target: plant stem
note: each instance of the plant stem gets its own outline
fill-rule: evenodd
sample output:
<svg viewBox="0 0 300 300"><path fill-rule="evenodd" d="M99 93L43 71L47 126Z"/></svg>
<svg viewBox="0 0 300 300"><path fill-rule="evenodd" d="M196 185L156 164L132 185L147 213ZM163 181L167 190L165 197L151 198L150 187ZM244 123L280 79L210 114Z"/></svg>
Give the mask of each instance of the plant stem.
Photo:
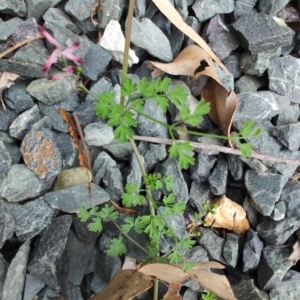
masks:
<svg viewBox="0 0 300 300"><path fill-rule="evenodd" d="M122 229L117 223L116 221L111 218L110 219L114 224L126 238L130 241L141 250L145 253L148 255L146 256L150 256L149 252L139 244L126 233L125 233Z"/></svg>
<svg viewBox="0 0 300 300"><path fill-rule="evenodd" d="M122 87L125 80L127 76L128 66L129 53L130 45L131 34L132 24L133 14L134 10L135 0L130 0L129 3L127 18L126 22L127 22L126 26L125 35L125 41L124 54L122 68ZM120 105L124 107L125 99L125 98L122 94L121 96Z"/></svg>

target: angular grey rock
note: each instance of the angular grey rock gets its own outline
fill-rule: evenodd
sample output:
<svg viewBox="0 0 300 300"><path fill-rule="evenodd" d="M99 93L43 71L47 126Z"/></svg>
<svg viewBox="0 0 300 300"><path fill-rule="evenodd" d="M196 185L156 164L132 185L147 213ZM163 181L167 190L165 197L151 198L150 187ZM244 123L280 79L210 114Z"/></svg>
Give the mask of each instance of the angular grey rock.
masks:
<svg viewBox="0 0 300 300"><path fill-rule="evenodd" d="M163 187L162 191L164 195L168 195L169 193L173 193L175 196L176 201L182 201L187 202L189 198L188 189L187 185L185 181L177 160L175 159L167 159L166 161L162 163L157 165L155 168L155 173L161 173L163 177L166 177L171 175L173 178L173 186L172 190L168 193Z"/></svg>
<svg viewBox="0 0 300 300"><path fill-rule="evenodd" d="M72 221L72 217L69 215L64 215L53 220L49 226L42 232L37 242L36 249L34 249L33 256L28 265L28 270L30 274L46 283L46 284L54 289L60 289L65 280L68 270L68 263L63 253L64 253L66 246L69 232Z"/></svg>
<svg viewBox="0 0 300 300"><path fill-rule="evenodd" d="M103 179L103 183L105 191L109 194L112 200L119 201L124 193L123 178L122 174L119 168L115 167L116 168L111 168L107 169L106 173Z"/></svg>
<svg viewBox="0 0 300 300"><path fill-rule="evenodd" d="M232 233L227 233L226 241L225 242L222 250L223 256L228 264L234 268L236 267L238 260L240 252L239 249L239 241L240 237L236 234Z"/></svg>
<svg viewBox="0 0 300 300"><path fill-rule="evenodd" d="M142 0L135 2L134 13L135 17L139 19L143 17L144 17L146 10L146 0Z"/></svg>
<svg viewBox="0 0 300 300"><path fill-rule="evenodd" d="M131 41L133 44L146 50L150 54L164 61L168 62L172 60L173 58L169 40L167 38L159 28L157 28L155 24L149 19L143 17L140 22L135 18L133 18L132 28Z"/></svg>
<svg viewBox="0 0 300 300"><path fill-rule="evenodd" d="M256 227L259 221L259 215L258 211L254 208L249 200L249 198L250 197L246 196L243 201L242 205L247 214L247 217L250 223L253 227L254 228Z"/></svg>
<svg viewBox="0 0 300 300"><path fill-rule="evenodd" d="M208 38L210 47L218 57L222 60L229 56L231 52L239 47L239 41L229 32L221 32L219 33L211 33Z"/></svg>
<svg viewBox="0 0 300 300"><path fill-rule="evenodd" d="M273 133L278 138L280 142L284 145L290 150L295 151L299 149L300 145L300 122L296 122L296 123L278 126L275 129Z"/></svg>
<svg viewBox="0 0 300 300"><path fill-rule="evenodd" d="M55 141L57 148L58 148L61 155L61 164L62 170L73 166L75 161L76 153L75 146L73 141L69 134L65 133L56 133L54 136Z"/></svg>
<svg viewBox="0 0 300 300"><path fill-rule="evenodd" d="M102 232L93 232L88 229L88 226L90 222L90 220L89 220L86 222L82 222L78 217L74 217L73 220L72 226L73 225L77 237L86 244L88 244L96 240L100 234ZM90 272L86 272L86 274L88 273Z"/></svg>
<svg viewBox="0 0 300 300"><path fill-rule="evenodd" d="M79 210L80 206L84 205L86 208L90 208L92 206L99 205L107 202L110 198L109 194L104 191L104 189L92 183L90 184L91 190L91 196L88 189L86 184L82 184L80 185L67 188L56 191L46 193L44 196L45 201L47 201L50 206L55 209L59 209L62 211L69 213L74 213ZM92 198L90 202L90 197Z"/></svg>
<svg viewBox="0 0 300 300"><path fill-rule="evenodd" d="M278 284L282 280L284 276L294 263L286 258L292 253L291 248L275 248L270 246L266 246L263 250L262 257L257 270L257 276L258 286L263 290L269 290L275 288Z"/></svg>
<svg viewBox="0 0 300 300"><path fill-rule="evenodd" d="M112 56L109 51L108 51L101 47L89 41L86 37L84 43L86 43L90 42L91 44L89 50L89 52L85 55L84 60L85 61L82 67L82 73L87 76L94 81L97 80L99 74L105 70L107 66L110 62L112 58ZM101 59L97 58L101 57Z"/></svg>
<svg viewBox="0 0 300 300"><path fill-rule="evenodd" d="M281 54L281 49L279 46L279 48L267 51L262 52L255 54L251 54L251 53L247 51L242 54L240 61L240 66L242 71L246 74L251 75L255 75L259 77L263 75L263 74L268 68L270 64L271 59L279 57Z"/></svg>
<svg viewBox="0 0 300 300"><path fill-rule="evenodd" d="M235 82L235 90L237 94L247 92L256 92L258 88L262 87L264 84L264 83L263 79L261 79L255 76L249 75L243 75L240 79Z"/></svg>
<svg viewBox="0 0 300 300"><path fill-rule="evenodd" d="M196 16L200 22L204 22L212 17L217 14L226 14L232 12L234 9L234 1L232 0L222 0L217 2L214 0L196 0L192 7L193 10Z"/></svg>
<svg viewBox="0 0 300 300"><path fill-rule="evenodd" d="M225 240L214 233L208 228L206 228L200 227L199 229L200 235L199 239L198 237L197 239L199 244L203 246L210 256L211 256L213 260L216 260L224 264L228 265L228 264L223 255L222 250L224 246L225 242Z"/></svg>
<svg viewBox="0 0 300 300"><path fill-rule="evenodd" d="M166 146L162 144L155 144L142 141L139 144L138 149L140 154L144 157L145 163L145 168L146 172L148 172L159 162L164 160L167 156Z"/></svg>
<svg viewBox="0 0 300 300"><path fill-rule="evenodd" d="M26 0L27 6L27 17L36 19L39 21L47 9L60 3L63 0L50 0L52 1L46 0Z"/></svg>
<svg viewBox="0 0 300 300"><path fill-rule="evenodd" d="M46 22L50 24L55 25L61 26L71 30L73 33L78 34L79 34L79 31L75 24L74 24L70 18L59 9L57 8L51 7L44 13L43 18L45 21Z"/></svg>
<svg viewBox="0 0 300 300"><path fill-rule="evenodd" d="M188 16L185 20L186 24L193 28L197 33L200 33L201 28L201 24L196 17L192 16ZM184 41L186 46L193 45L191 44L195 44L195 42L187 36L184 36ZM172 41L171 41L170 37L169 37L171 45L172 45Z"/></svg>
<svg viewBox="0 0 300 300"><path fill-rule="evenodd" d="M5 1L1 1L0 8L0 12L2 13L6 13L13 16L25 17L26 13L26 5L24 1L25 0L3 0Z"/></svg>
<svg viewBox="0 0 300 300"><path fill-rule="evenodd" d="M243 272L247 273L256 270L260 261L261 254L263 247L263 243L256 232L250 228L247 232L246 238L243 250Z"/></svg>
<svg viewBox="0 0 300 300"><path fill-rule="evenodd" d="M260 290L255 284L253 279L246 279L248 280L243 280L236 284L232 284L232 289L234 294L237 299L250 300L255 300L253 299L260 300L269 300L269 294L265 292Z"/></svg>
<svg viewBox="0 0 300 300"><path fill-rule="evenodd" d="M283 110L278 116L279 117L275 120L275 124L276 126L281 125L285 125L296 122L298 121L300 114L300 112L299 105L291 103L291 104L286 106Z"/></svg>
<svg viewBox="0 0 300 300"><path fill-rule="evenodd" d="M45 285L45 283L37 278L36 278L30 274L26 274L26 277L24 289L24 295L23 300L32 300Z"/></svg>
<svg viewBox="0 0 300 300"><path fill-rule="evenodd" d="M27 202L23 205L16 204L11 206L10 210L13 217L15 221L15 231L17 236L20 241L25 241L30 239L36 236L45 228L49 225L56 214L52 208L45 201L43 197L39 197L41 198Z"/></svg>
<svg viewBox="0 0 300 300"><path fill-rule="evenodd" d="M227 154L227 158L228 166L230 172L233 178L238 181L242 180L244 176L245 170L245 163L241 160L239 156L235 155Z"/></svg>
<svg viewBox="0 0 300 300"><path fill-rule="evenodd" d="M113 20L120 21L124 6L124 0L104 0L99 7L97 12L99 23L99 28L105 28L109 21Z"/></svg>
<svg viewBox="0 0 300 300"><path fill-rule="evenodd" d="M83 298L80 286L75 286L71 283L67 281L66 280L62 289L62 294L66 296L66 299L73 299L80 300L84 300L84 298Z"/></svg>
<svg viewBox="0 0 300 300"><path fill-rule="evenodd" d="M277 221L284 219L286 211L286 207L285 202L281 201L279 201L275 206L273 211L270 217L274 220Z"/></svg>
<svg viewBox="0 0 300 300"><path fill-rule="evenodd" d="M6 175L6 174L10 169L12 164L12 160L8 150L6 146L3 141L0 140L0 175Z"/></svg>
<svg viewBox="0 0 300 300"><path fill-rule="evenodd" d="M253 54L257 54L257 53L275 49L283 46L287 46L291 45L293 37L293 32L290 28L286 27L279 26L274 19L270 16L263 13L254 14L248 15L242 17L231 26L233 33L239 40L242 46Z"/></svg>
<svg viewBox="0 0 300 300"><path fill-rule="evenodd" d="M8 143L4 141L5 148L6 148L8 152L11 159L12 164L17 164L19 163L22 156L20 150L20 149L17 143ZM8 161L4 162L7 163L7 162ZM0 140L1 142L1 137ZM9 162L9 159L8 160Z"/></svg>
<svg viewBox="0 0 300 300"><path fill-rule="evenodd" d="M157 12L151 20L156 26L159 29L168 37L170 35L171 31L171 24L172 24L168 18L163 14L161 12Z"/></svg>
<svg viewBox="0 0 300 300"><path fill-rule="evenodd" d="M2 106L0 108L0 130L5 131L9 128L10 125L17 116L17 115L13 110L9 109L8 108L5 112Z"/></svg>
<svg viewBox="0 0 300 300"><path fill-rule="evenodd" d="M138 188L140 188L142 184L142 173L140 169L139 164L136 157L134 153L132 153L131 156L130 161L130 165L129 172L126 179L126 184L130 184L134 183L136 184ZM142 165L144 165L145 161L143 157L141 155L140 158Z"/></svg>
<svg viewBox="0 0 300 300"><path fill-rule="evenodd" d="M15 229L15 221L11 213L10 209L10 205L5 201L1 199L0 202L0 229L1 227L0 236L0 247L2 248L5 242L13 236Z"/></svg>
<svg viewBox="0 0 300 300"><path fill-rule="evenodd" d="M17 139L22 140L25 136L27 132L31 129L31 126L42 118L42 116L37 105L34 105L33 107L19 115L12 123L9 128L9 134L13 137Z"/></svg>
<svg viewBox="0 0 300 300"><path fill-rule="evenodd" d="M75 0L69 0L64 7L66 12L70 15L77 21L83 21L89 18L90 17L90 13L93 7L96 3L96 1L94 0L89 0L85 1L84 6L83 3L81 1ZM105 0L103 4L101 4L101 5L105 4ZM118 9L118 7L115 8Z"/></svg>
<svg viewBox="0 0 300 300"><path fill-rule="evenodd" d="M3 288L3 295L2 300L21 300L22 298L23 291L26 273L27 264L30 248L30 241L26 241L19 249L17 253L13 259L8 269L6 277Z"/></svg>
<svg viewBox="0 0 300 300"><path fill-rule="evenodd" d="M0 196L4 198L9 202L21 202L25 200L33 198L39 195L43 190L43 186L41 182L37 176L23 164L14 164L11 168L6 176L0 185Z"/></svg>
<svg viewBox="0 0 300 300"><path fill-rule="evenodd" d="M192 140L201 143L213 145L222 146L224 145L224 141L220 139L211 137L191 136ZM195 152L200 153L205 153L208 155L218 155L220 151L217 150L195 149ZM220 135L221 133L220 129L214 129L216 130L212 130L211 133Z"/></svg>
<svg viewBox="0 0 300 300"><path fill-rule="evenodd" d="M190 192L190 198L189 200L190 204L200 212L204 212L203 204L204 204L206 200L212 200L213 198L213 196L210 190L209 186L207 182L200 183L192 182Z"/></svg>
<svg viewBox="0 0 300 300"><path fill-rule="evenodd" d="M242 70L241 70L239 61L240 61L241 54L239 53L235 54L232 54L225 58L223 61L224 64L228 70L233 75L234 79L236 79L240 78L243 74Z"/></svg>
<svg viewBox="0 0 300 300"><path fill-rule="evenodd" d="M23 82L17 82L11 86L5 93L4 98L4 100L8 107L12 109L17 113L19 113L28 109L29 109L34 106L34 104L33 100L30 95L26 92L26 84Z"/></svg>
<svg viewBox="0 0 300 300"><path fill-rule="evenodd" d="M22 142L21 147L21 152L23 156L24 161L27 167L32 171L46 184L51 185L61 170L61 156L59 150L56 145L54 137L52 133L48 128L44 128L40 130L33 129L27 133Z"/></svg>
<svg viewBox="0 0 300 300"><path fill-rule="evenodd" d="M62 102L68 98L75 90L74 83L74 78L64 78L60 80L49 80L46 78L41 79L33 80L28 86L26 90L29 94L47 105L51 105Z"/></svg>
<svg viewBox="0 0 300 300"><path fill-rule="evenodd" d="M258 120L269 119L279 114L282 110L277 101L275 94L271 92L267 91L261 91L257 92L249 92L238 94L237 95L240 104L237 109L234 115L234 121L244 121L251 119Z"/></svg>
<svg viewBox="0 0 300 300"><path fill-rule="evenodd" d="M213 64L217 74L220 82L225 86L228 91L232 91L234 88L234 79L233 74L227 74L219 65L214 62Z"/></svg>
<svg viewBox="0 0 300 300"><path fill-rule="evenodd" d="M71 282L74 285L80 285L82 281L92 253L96 240L86 243L80 240L76 235L73 230L70 230L66 247L67 254L69 267L68 269L67 280Z"/></svg>
<svg viewBox="0 0 300 300"><path fill-rule="evenodd" d="M248 170L245 176L245 184L248 192L250 196L250 200L252 204L262 215L266 216L270 216L274 208L275 204L279 199L281 194L282 189L286 181L285 177L281 175L270 173L258 173Z"/></svg>
<svg viewBox="0 0 300 300"><path fill-rule="evenodd" d="M275 15L285 7L285 5L289 3L289 0L258 0L258 9L259 11L269 15Z"/></svg>
<svg viewBox="0 0 300 300"><path fill-rule="evenodd" d="M38 102L38 105L41 112L43 116L48 116L52 123L53 128L57 130L62 132L66 131L64 126L62 124L66 125L64 121L62 120L61 115L59 111L60 108L64 109L65 111L72 112L79 106L80 106L80 101L78 95L75 91L73 91L66 100L63 101L57 104L49 105L45 104L42 102ZM61 123L64 122L63 124Z"/></svg>
<svg viewBox="0 0 300 300"><path fill-rule="evenodd" d="M192 165L190 170L191 174L191 178L194 182L199 183L205 182L210 176L212 172L212 168L213 168L217 160L216 156L208 155L204 152L200 152L202 153L197 154L195 163Z"/></svg>
<svg viewBox="0 0 300 300"><path fill-rule="evenodd" d="M103 122L98 122L94 123L91 123L84 127L84 131L86 143L90 146L101 146L109 144L110 142L114 140L114 136L113 129L112 127Z"/></svg>
<svg viewBox="0 0 300 300"><path fill-rule="evenodd" d="M300 279L300 273L294 270L290 270L284 275L283 280L272 289L269 291L270 299L275 300L282 300L280 299L291 300L296 299L299 295L300 291L298 283Z"/></svg>
<svg viewBox="0 0 300 300"><path fill-rule="evenodd" d="M139 117L138 115L138 123L137 130L140 135L156 137L160 137L167 138L169 137L167 128L145 117L140 115ZM162 122L167 123L167 119L165 114L160 107L158 107L154 100L150 99L149 99L144 102L146 103L145 104L143 110L144 113Z"/></svg>
<svg viewBox="0 0 300 300"><path fill-rule="evenodd" d="M117 140L113 140L110 144L106 145L103 146L104 149L108 151L111 155L117 159L124 160L129 160L133 152L132 147L130 143L121 143L121 142Z"/></svg>
<svg viewBox="0 0 300 300"><path fill-rule="evenodd" d="M207 252L202 246L195 246L190 249L189 249L185 252L185 256L186 260L193 263L197 263L202 262L210 260L209 259Z"/></svg>
<svg viewBox="0 0 300 300"><path fill-rule="evenodd" d="M100 184L100 182L103 178L108 170L111 168L116 168L117 166L116 162L105 152L100 152L97 157L94 163L93 168L93 173L95 178L95 182L96 184Z"/></svg>
<svg viewBox="0 0 300 300"><path fill-rule="evenodd" d="M6 42L6 41L8 38L22 22L22 19L18 18L19 17L14 17L7 21L5 21L0 23L0 42Z"/></svg>
<svg viewBox="0 0 300 300"><path fill-rule="evenodd" d="M4 61L3 71L11 72L16 73L23 77L30 78L41 78L45 77L41 68L42 66L48 58L49 54L47 50L44 46L42 40L36 40L29 43L17 51L12 58Z"/></svg>
<svg viewBox="0 0 300 300"><path fill-rule="evenodd" d="M245 15L256 13L256 9L254 9L255 3L256 5L257 0L236 0L235 2L235 6L234 13L235 19L239 19L241 17Z"/></svg>
<svg viewBox="0 0 300 300"><path fill-rule="evenodd" d="M227 160L225 155L221 154L219 154L216 166L213 171L211 175L208 179L209 185L212 193L216 196L217 196L225 194L228 174L228 165Z"/></svg>
<svg viewBox="0 0 300 300"><path fill-rule="evenodd" d="M202 293L192 290L194 289L189 288L184 292L183 297L182 299L185 300L192 300L199 299L199 298L201 294Z"/></svg>
<svg viewBox="0 0 300 300"><path fill-rule="evenodd" d="M269 89L280 95L285 95L289 96L290 100L295 103L300 103L299 97L298 97L300 90L300 77L299 73L300 67L300 61L292 56L284 56L286 57L275 58L270 61L270 65L268 69L269 81Z"/></svg>
<svg viewBox="0 0 300 300"><path fill-rule="evenodd" d="M85 126L91 123L93 123L97 121L95 116L95 112L94 108L96 101L91 95L87 95L84 102L75 109L75 111L78 117L81 126ZM102 78L97 81L97 82L93 84L90 90L90 92L96 95L109 91L111 91L112 87L112 83L107 80L103 78Z"/></svg>
<svg viewBox="0 0 300 300"><path fill-rule="evenodd" d="M7 271L9 265L3 257L1 253L0 255L0 296L2 299L3 293L3 286L4 284Z"/></svg>
<svg viewBox="0 0 300 300"><path fill-rule="evenodd" d="M186 0L175 0L175 3L176 9L182 17L185 20L187 17L189 13L188 10L188 4Z"/></svg>
<svg viewBox="0 0 300 300"><path fill-rule="evenodd" d="M10 40L15 44L16 44L20 42L27 38L36 36L40 34L40 33L37 27L37 22L35 18L28 18L22 22L13 33L10 37ZM42 47L43 49L45 48L43 47Z"/></svg>

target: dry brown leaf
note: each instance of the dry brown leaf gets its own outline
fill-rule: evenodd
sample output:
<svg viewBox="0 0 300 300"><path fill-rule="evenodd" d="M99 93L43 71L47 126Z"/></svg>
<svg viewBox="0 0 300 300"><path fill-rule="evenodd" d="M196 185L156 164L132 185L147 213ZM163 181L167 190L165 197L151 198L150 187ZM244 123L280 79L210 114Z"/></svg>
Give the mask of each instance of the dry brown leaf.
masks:
<svg viewBox="0 0 300 300"><path fill-rule="evenodd" d="M228 70L227 69L220 60L213 52L207 44L198 34L193 28L188 25L187 25L178 12L174 7L169 0L152 0L160 11L163 14L170 20L173 25L174 25L186 35L194 41L202 48L203 48L210 57L228 74L229 74Z"/></svg>
<svg viewBox="0 0 300 300"><path fill-rule="evenodd" d="M2 98L2 93L4 89L9 88L13 83L14 85L14 80L21 76L18 75L18 74L6 72L1 72L0 75L0 99L4 110L6 111L6 107L4 102Z"/></svg>
<svg viewBox="0 0 300 300"><path fill-rule="evenodd" d="M174 265L161 263L152 263L139 267L138 271L146 275L148 275L156 277L162 281L169 283L180 282L181 282L190 277L190 275L182 272L182 269Z"/></svg>
<svg viewBox="0 0 300 300"><path fill-rule="evenodd" d="M293 251L289 257L286 259L293 261L293 265L294 265L299 261L300 257L300 239L297 239L296 243L293 246Z"/></svg>
<svg viewBox="0 0 300 300"><path fill-rule="evenodd" d="M203 286L207 289L213 292L217 295L221 297L222 299L231 300L238 300L234 295L229 282L226 276L199 270L191 270L187 272Z"/></svg>
<svg viewBox="0 0 300 300"><path fill-rule="evenodd" d="M144 274L140 272L132 270L119 270L114 276L107 286L99 293L89 299L92 300L127 300L140 294L152 287L151 277Z"/></svg>
<svg viewBox="0 0 300 300"><path fill-rule="evenodd" d="M210 103L211 107L209 115L213 122L217 124L221 129L224 135L229 136L234 113L238 105L238 100L235 93L232 91L229 95L227 90L219 80L211 58L207 53L207 52L196 45L190 45L181 51L177 57L170 63L160 63L151 61L147 63L148 68L153 69L152 78L160 75L164 72L174 75L184 75L193 77L195 80L200 76L205 75L211 78L202 91L201 96L205 101Z"/></svg>
<svg viewBox="0 0 300 300"><path fill-rule="evenodd" d="M163 299L166 300L182 300L182 296L179 293L181 288L181 284L177 282L178 283L170 283L168 289L167 293L164 295Z"/></svg>
<svg viewBox="0 0 300 300"><path fill-rule="evenodd" d="M205 269L209 268L220 269L224 269L225 267L225 266L218 262L214 261L206 261L202 262L194 263L194 265L193 269ZM180 267L178 268L183 268L183 264L176 264L175 266Z"/></svg>
<svg viewBox="0 0 300 300"><path fill-rule="evenodd" d="M93 24L97 27L99 24L99 22L94 20L94 17L97 13L98 9L100 6L100 1L97 1L94 6L93 6L91 11L90 13L90 17Z"/></svg>
<svg viewBox="0 0 300 300"><path fill-rule="evenodd" d="M218 82L214 80L210 79L209 81L203 89L201 93L201 98L210 103L211 107L210 111L209 116L215 124L216 123L220 128L225 136L230 136L230 130L232 123L233 116L238 105L238 100L234 91L232 91L228 96L227 90Z"/></svg>
<svg viewBox="0 0 300 300"><path fill-rule="evenodd" d="M242 206L224 196L222 196L212 202L217 205L217 207L214 214L208 213L205 219L207 226L211 226L213 224L214 227L220 228L224 228L240 234L244 234L249 229L250 225L248 220L246 216L246 213Z"/></svg>

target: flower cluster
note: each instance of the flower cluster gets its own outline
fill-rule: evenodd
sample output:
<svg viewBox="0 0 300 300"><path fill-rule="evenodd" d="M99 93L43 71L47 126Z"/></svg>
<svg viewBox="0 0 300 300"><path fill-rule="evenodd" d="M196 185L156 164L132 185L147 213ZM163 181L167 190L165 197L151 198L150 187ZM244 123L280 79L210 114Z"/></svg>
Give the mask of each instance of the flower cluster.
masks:
<svg viewBox="0 0 300 300"><path fill-rule="evenodd" d="M48 75L48 72L52 65L57 62L58 58L62 58L65 62L67 58L67 60L72 61L80 65L84 63L83 59L73 54L73 53L79 46L79 41L74 42L72 45L63 50L59 42L52 37L42 26L38 25L38 28L40 32L45 38L48 42L55 46L56 48L48 59L42 67L42 71L46 74L48 79L52 80L59 79L72 76L74 72L78 69L76 66L67 66L62 69L63 72L52 75Z"/></svg>

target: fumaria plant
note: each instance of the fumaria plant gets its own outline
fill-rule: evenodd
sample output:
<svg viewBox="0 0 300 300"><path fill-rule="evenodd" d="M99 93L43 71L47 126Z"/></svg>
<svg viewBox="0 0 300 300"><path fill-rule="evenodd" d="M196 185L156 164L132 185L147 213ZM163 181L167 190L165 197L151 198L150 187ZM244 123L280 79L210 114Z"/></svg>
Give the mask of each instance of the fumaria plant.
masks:
<svg viewBox="0 0 300 300"><path fill-rule="evenodd" d="M80 81L81 64L84 63L83 59L73 54L80 44L77 42L63 50L61 46L43 27L39 26L40 31L48 41L56 48L42 68L49 80L56 80L66 77L73 76L78 90L87 93L96 99L95 112L100 119L107 120L107 124L113 127L115 138L122 142L130 142L140 167L143 179L142 187L134 183L125 185L125 192L122 196L122 204L126 207L137 207L144 204L144 198L148 200L149 213L142 216L135 217L127 216L123 225L117 222L119 212L112 206L106 204L101 208L95 206L89 210L82 206L79 211L78 216L82 222L90 221L88 227L92 231L102 231L102 221L111 220L119 230L120 235L112 239L107 253L114 256L125 254L127 250L124 241L125 237L146 254L149 260L176 263L183 262L183 271L190 269L193 265L185 259L184 252L195 244L194 238L197 234L197 227L203 224L204 216L209 212L214 213L214 207L206 201L203 206L203 211L188 217L187 234L182 238L178 238L173 229L167 221L165 216L180 215L184 213L186 205L181 199L177 199L172 192L173 182L172 176L164 177L158 173L147 174L143 166L140 156L133 138L137 124L137 115L140 115L167 128L170 136L173 141L172 145L168 148L169 158L177 159L180 167L187 170L194 162L193 147L189 141L177 141L176 132L183 132L197 136L206 136L229 140L238 146L243 156L250 156L252 148L250 144L245 142L245 139L259 136L260 129L253 129L254 121L249 121L244 124L239 132L228 137L211 134L183 128L180 124L187 124L190 128L198 126L203 120L203 116L210 112L210 104L200 100L195 109L191 110L187 102L187 94L183 86L170 87L171 79L167 78L149 81L143 77L138 83L134 83L131 78L127 77L127 66L131 25L133 13L134 1L130 0L129 4L121 90L121 101L116 103L116 95L110 91L96 95L92 94ZM181 119L171 124L165 123L152 117L144 112L144 104L147 99L153 99L159 108L166 113L170 104L176 105ZM160 256L159 243L161 236L173 237L174 246L170 252ZM147 234L149 238L149 244L141 245L128 234L133 230L139 234ZM63 72L48 76L49 69L59 58L64 64ZM168 192L159 200L154 200L152 194L153 190L163 190ZM157 280L154 285L154 299L158 299L157 286ZM205 299L214 299L214 295L208 293ZM78 66L69 66L67 60L74 62ZM164 213L161 211L164 206Z"/></svg>

